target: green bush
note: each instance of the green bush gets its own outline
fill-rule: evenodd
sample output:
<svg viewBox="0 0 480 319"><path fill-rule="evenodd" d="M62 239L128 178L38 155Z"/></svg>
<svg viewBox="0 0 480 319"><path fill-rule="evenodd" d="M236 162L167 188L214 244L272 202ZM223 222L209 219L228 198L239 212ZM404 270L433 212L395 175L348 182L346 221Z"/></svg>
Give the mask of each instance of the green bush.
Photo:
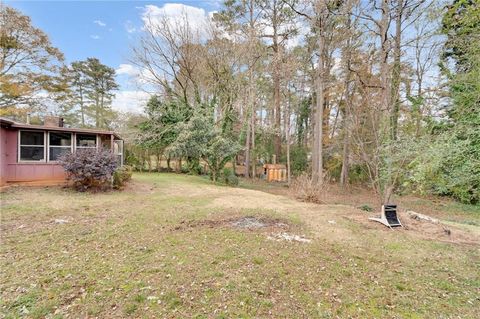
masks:
<svg viewBox="0 0 480 319"><path fill-rule="evenodd" d="M130 166L133 168L131 169L140 170L141 166L141 162L134 150L125 149L125 163Z"/></svg>
<svg viewBox="0 0 480 319"><path fill-rule="evenodd" d="M228 168L224 168L223 171L223 175L224 177L230 175L234 174L232 169Z"/></svg>
<svg viewBox="0 0 480 319"><path fill-rule="evenodd" d="M362 164L352 164L349 168L349 182L353 184L358 183L364 183L369 181L369 177L368 175L367 168Z"/></svg>
<svg viewBox="0 0 480 319"><path fill-rule="evenodd" d="M120 189L125 186L126 183L130 180L131 180L132 174L132 168L126 165L119 168L114 172L113 177L113 187L116 189Z"/></svg>
<svg viewBox="0 0 480 319"><path fill-rule="evenodd" d="M305 147L301 146L293 146L291 152L291 166L292 174L296 176L300 175L308 169L308 155L307 150Z"/></svg>
<svg viewBox="0 0 480 319"><path fill-rule="evenodd" d="M232 186L238 186L239 182L239 180L237 176L235 175L229 175L225 180L226 184Z"/></svg>
<svg viewBox="0 0 480 319"><path fill-rule="evenodd" d="M455 129L450 130L436 137L424 146L420 154L410 165L410 174L404 183L406 188L420 194L431 194L443 196L450 196L464 203L471 204L478 204L480 201L480 159L480 130L466 128L462 131Z"/></svg>
<svg viewBox="0 0 480 319"><path fill-rule="evenodd" d="M234 174L233 170L229 168L224 168L223 171L223 176L225 184L232 186L238 186L239 182L239 181L238 177Z"/></svg>

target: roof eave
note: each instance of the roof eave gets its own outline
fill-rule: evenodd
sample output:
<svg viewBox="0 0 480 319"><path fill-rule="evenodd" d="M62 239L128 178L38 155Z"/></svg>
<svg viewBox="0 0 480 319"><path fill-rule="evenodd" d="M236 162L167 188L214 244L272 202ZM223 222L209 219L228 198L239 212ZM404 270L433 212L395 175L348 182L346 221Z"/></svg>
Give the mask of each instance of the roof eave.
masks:
<svg viewBox="0 0 480 319"><path fill-rule="evenodd" d="M92 129L72 128L52 126L33 125L17 123L10 124L12 128L25 129L39 130L58 131L71 132L76 133L95 134L112 135L118 139L122 139L120 135L117 133L113 131L107 131Z"/></svg>

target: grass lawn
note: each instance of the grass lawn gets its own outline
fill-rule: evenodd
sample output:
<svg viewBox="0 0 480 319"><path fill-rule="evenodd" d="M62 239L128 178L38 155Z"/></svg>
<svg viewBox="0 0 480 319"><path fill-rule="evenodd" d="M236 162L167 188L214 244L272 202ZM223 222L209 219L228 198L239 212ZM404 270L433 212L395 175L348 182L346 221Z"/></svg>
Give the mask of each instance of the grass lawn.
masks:
<svg viewBox="0 0 480 319"><path fill-rule="evenodd" d="M452 233L464 231L472 236L471 242L455 242L429 238L420 232L404 229L392 231L367 221L366 213L345 205L317 205L298 202L288 197L253 190L212 185L205 178L171 174L135 174L133 184L124 191L94 194L80 193L58 187L38 188L13 187L1 193L1 286L0 317L65 318L70 317L255 318L477 318L480 307L480 246L477 240L480 226L468 223L464 230L453 228ZM268 222L267 228L251 229L234 227L234 220L251 215ZM282 232L312 240L308 242L276 240Z"/></svg>

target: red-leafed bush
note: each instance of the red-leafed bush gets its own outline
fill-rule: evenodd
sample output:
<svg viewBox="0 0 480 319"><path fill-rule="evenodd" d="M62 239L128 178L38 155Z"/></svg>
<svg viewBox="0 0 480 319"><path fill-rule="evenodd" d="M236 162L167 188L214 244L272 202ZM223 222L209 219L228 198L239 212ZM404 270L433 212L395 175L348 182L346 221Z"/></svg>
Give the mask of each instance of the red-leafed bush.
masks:
<svg viewBox="0 0 480 319"><path fill-rule="evenodd" d="M67 173L68 179L72 181L74 188L80 191L93 190L105 190L112 187L112 177L117 167L117 158L108 150L84 149L80 149L73 153L63 154L59 159L59 163L61 164Z"/></svg>

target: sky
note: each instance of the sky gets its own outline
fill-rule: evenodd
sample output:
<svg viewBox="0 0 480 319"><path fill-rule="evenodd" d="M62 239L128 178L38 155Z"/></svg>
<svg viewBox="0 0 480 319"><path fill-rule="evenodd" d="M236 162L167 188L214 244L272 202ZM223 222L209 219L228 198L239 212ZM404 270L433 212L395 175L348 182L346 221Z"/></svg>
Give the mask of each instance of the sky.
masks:
<svg viewBox="0 0 480 319"><path fill-rule="evenodd" d="M98 58L102 63L114 68L117 72L117 78L120 88L112 105L115 109L123 111L141 112L148 95L136 85L132 78L136 71L129 61L131 50L142 30L143 24L142 17L148 13L169 15L173 18L181 15L183 11L190 12L192 17L200 19L203 14L207 16L209 12L219 10L222 0L155 1L18 1L0 0L30 17L34 26L44 31L49 37L52 44L63 52L67 63L92 57Z"/></svg>

